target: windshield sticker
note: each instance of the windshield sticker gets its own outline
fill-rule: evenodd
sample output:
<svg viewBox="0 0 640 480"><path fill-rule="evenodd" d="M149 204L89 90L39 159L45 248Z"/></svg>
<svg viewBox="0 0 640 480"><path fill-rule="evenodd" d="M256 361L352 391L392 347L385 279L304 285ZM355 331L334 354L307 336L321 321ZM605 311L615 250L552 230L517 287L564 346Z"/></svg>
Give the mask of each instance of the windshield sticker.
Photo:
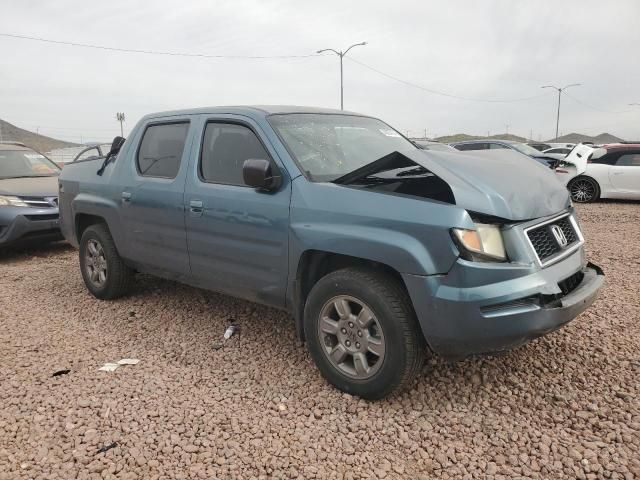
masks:
<svg viewBox="0 0 640 480"><path fill-rule="evenodd" d="M399 138L402 136L395 131L391 129L379 129L380 132L384 135L390 137L395 137Z"/></svg>

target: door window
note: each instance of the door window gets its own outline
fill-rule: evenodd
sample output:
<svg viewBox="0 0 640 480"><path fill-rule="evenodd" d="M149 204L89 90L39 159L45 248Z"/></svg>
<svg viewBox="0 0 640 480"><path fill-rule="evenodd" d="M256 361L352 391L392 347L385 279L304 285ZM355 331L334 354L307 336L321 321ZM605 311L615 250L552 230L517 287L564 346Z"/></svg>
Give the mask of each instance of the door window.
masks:
<svg viewBox="0 0 640 480"><path fill-rule="evenodd" d="M489 145L489 149L506 149L509 148L501 144L495 143L491 143L487 145Z"/></svg>
<svg viewBox="0 0 640 480"><path fill-rule="evenodd" d="M201 179L205 182L244 186L243 173L243 164L246 159L270 159L269 155L255 133L247 127L242 125L212 122L207 124L204 135L199 166Z"/></svg>
<svg viewBox="0 0 640 480"><path fill-rule="evenodd" d="M137 165L138 171L142 176L166 178L172 179L176 177L179 169L189 127L188 121L181 123L160 124L148 126L145 131L138 151L137 160Z"/></svg>
<svg viewBox="0 0 640 480"><path fill-rule="evenodd" d="M640 166L640 153L636 153L634 154L625 154L620 156L616 162L616 166Z"/></svg>

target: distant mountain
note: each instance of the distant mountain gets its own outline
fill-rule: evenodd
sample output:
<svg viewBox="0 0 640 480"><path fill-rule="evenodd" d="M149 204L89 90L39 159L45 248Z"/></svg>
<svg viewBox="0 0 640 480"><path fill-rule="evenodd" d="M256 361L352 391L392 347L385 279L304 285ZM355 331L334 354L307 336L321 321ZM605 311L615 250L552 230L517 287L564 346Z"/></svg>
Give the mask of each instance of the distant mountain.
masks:
<svg viewBox="0 0 640 480"><path fill-rule="evenodd" d="M547 141L553 143L568 143L591 142L595 144L599 144L616 143L623 141L622 139L611 134L607 133L602 133L596 136L590 136L582 134L576 133L572 133Z"/></svg>
<svg viewBox="0 0 640 480"><path fill-rule="evenodd" d="M47 152L54 149L68 147L78 145L76 144L52 138L19 128L12 124L0 119L0 140L7 141L15 141L23 143L28 147L40 152Z"/></svg>
<svg viewBox="0 0 640 480"><path fill-rule="evenodd" d="M568 143L591 142L596 144L617 143L624 140L611 134L607 133L602 133L596 136L592 136L576 133L571 133L554 139L548 140L544 143ZM526 138L511 134L501 134L488 137L484 136L478 136L461 133L452 135L438 137L433 140L444 143L448 143L459 142L469 140L496 139L507 140L525 143L530 142Z"/></svg>
<svg viewBox="0 0 640 480"><path fill-rule="evenodd" d="M509 134L502 134L494 135L489 137L483 136L477 136L465 134L460 133L449 136L444 136L434 139L439 142L446 143L450 143L463 141L470 140L489 139L502 140L507 140L519 142L525 142L528 140L517 135Z"/></svg>

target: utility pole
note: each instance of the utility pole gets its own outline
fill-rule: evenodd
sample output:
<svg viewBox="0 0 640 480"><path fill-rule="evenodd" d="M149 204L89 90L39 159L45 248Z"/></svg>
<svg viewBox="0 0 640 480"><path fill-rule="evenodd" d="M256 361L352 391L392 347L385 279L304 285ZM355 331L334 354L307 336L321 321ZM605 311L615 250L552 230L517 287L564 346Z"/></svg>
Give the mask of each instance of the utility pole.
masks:
<svg viewBox="0 0 640 480"><path fill-rule="evenodd" d="M329 48L327 49L318 50L316 53L320 54L321 53L329 51L334 53L339 56L340 62L340 109L344 111L343 104L343 59L350 49L359 46L363 46L367 44L367 42L363 42L355 44L350 46L344 51L341 50L339 51Z"/></svg>
<svg viewBox="0 0 640 480"><path fill-rule="evenodd" d="M509 133L509 130L510 124L506 124L506 135L510 134Z"/></svg>
<svg viewBox="0 0 640 480"><path fill-rule="evenodd" d="M556 133L555 138L558 139L559 125L560 108L561 102L561 95L563 91L571 87L582 85L576 82L575 84L570 84L565 86L561 88L551 85L542 86L541 88L552 88L558 91L557 117L556 122Z"/></svg>
<svg viewBox="0 0 640 480"><path fill-rule="evenodd" d="M122 112L118 112L116 115L116 119L120 122L121 135L123 138L123 123L125 120L125 114Z"/></svg>

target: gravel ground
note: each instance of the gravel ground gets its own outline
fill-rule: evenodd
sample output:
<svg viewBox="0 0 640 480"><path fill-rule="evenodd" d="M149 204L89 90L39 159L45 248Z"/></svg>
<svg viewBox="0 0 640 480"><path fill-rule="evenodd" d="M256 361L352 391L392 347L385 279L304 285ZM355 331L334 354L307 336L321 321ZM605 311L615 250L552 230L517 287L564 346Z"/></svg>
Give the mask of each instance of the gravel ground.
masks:
<svg viewBox="0 0 640 480"><path fill-rule="evenodd" d="M640 299L640 204L611 202L579 208L591 260L606 270L607 286L594 306L565 328L502 357L469 359L452 365L437 358L430 360L413 389L392 399L371 403L341 393L324 383L304 347L296 342L293 322L282 312L162 280L140 275L133 295L119 301L101 302L87 294L79 274L76 251L62 244L42 249L0 253L0 479L52 478L346 478L640 478ZM214 348L231 319L242 326L242 337L233 337L222 350ZM138 365L123 366L113 373L97 371L103 363L129 357L141 359ZM68 374L51 377L61 369L71 369Z"/></svg>

